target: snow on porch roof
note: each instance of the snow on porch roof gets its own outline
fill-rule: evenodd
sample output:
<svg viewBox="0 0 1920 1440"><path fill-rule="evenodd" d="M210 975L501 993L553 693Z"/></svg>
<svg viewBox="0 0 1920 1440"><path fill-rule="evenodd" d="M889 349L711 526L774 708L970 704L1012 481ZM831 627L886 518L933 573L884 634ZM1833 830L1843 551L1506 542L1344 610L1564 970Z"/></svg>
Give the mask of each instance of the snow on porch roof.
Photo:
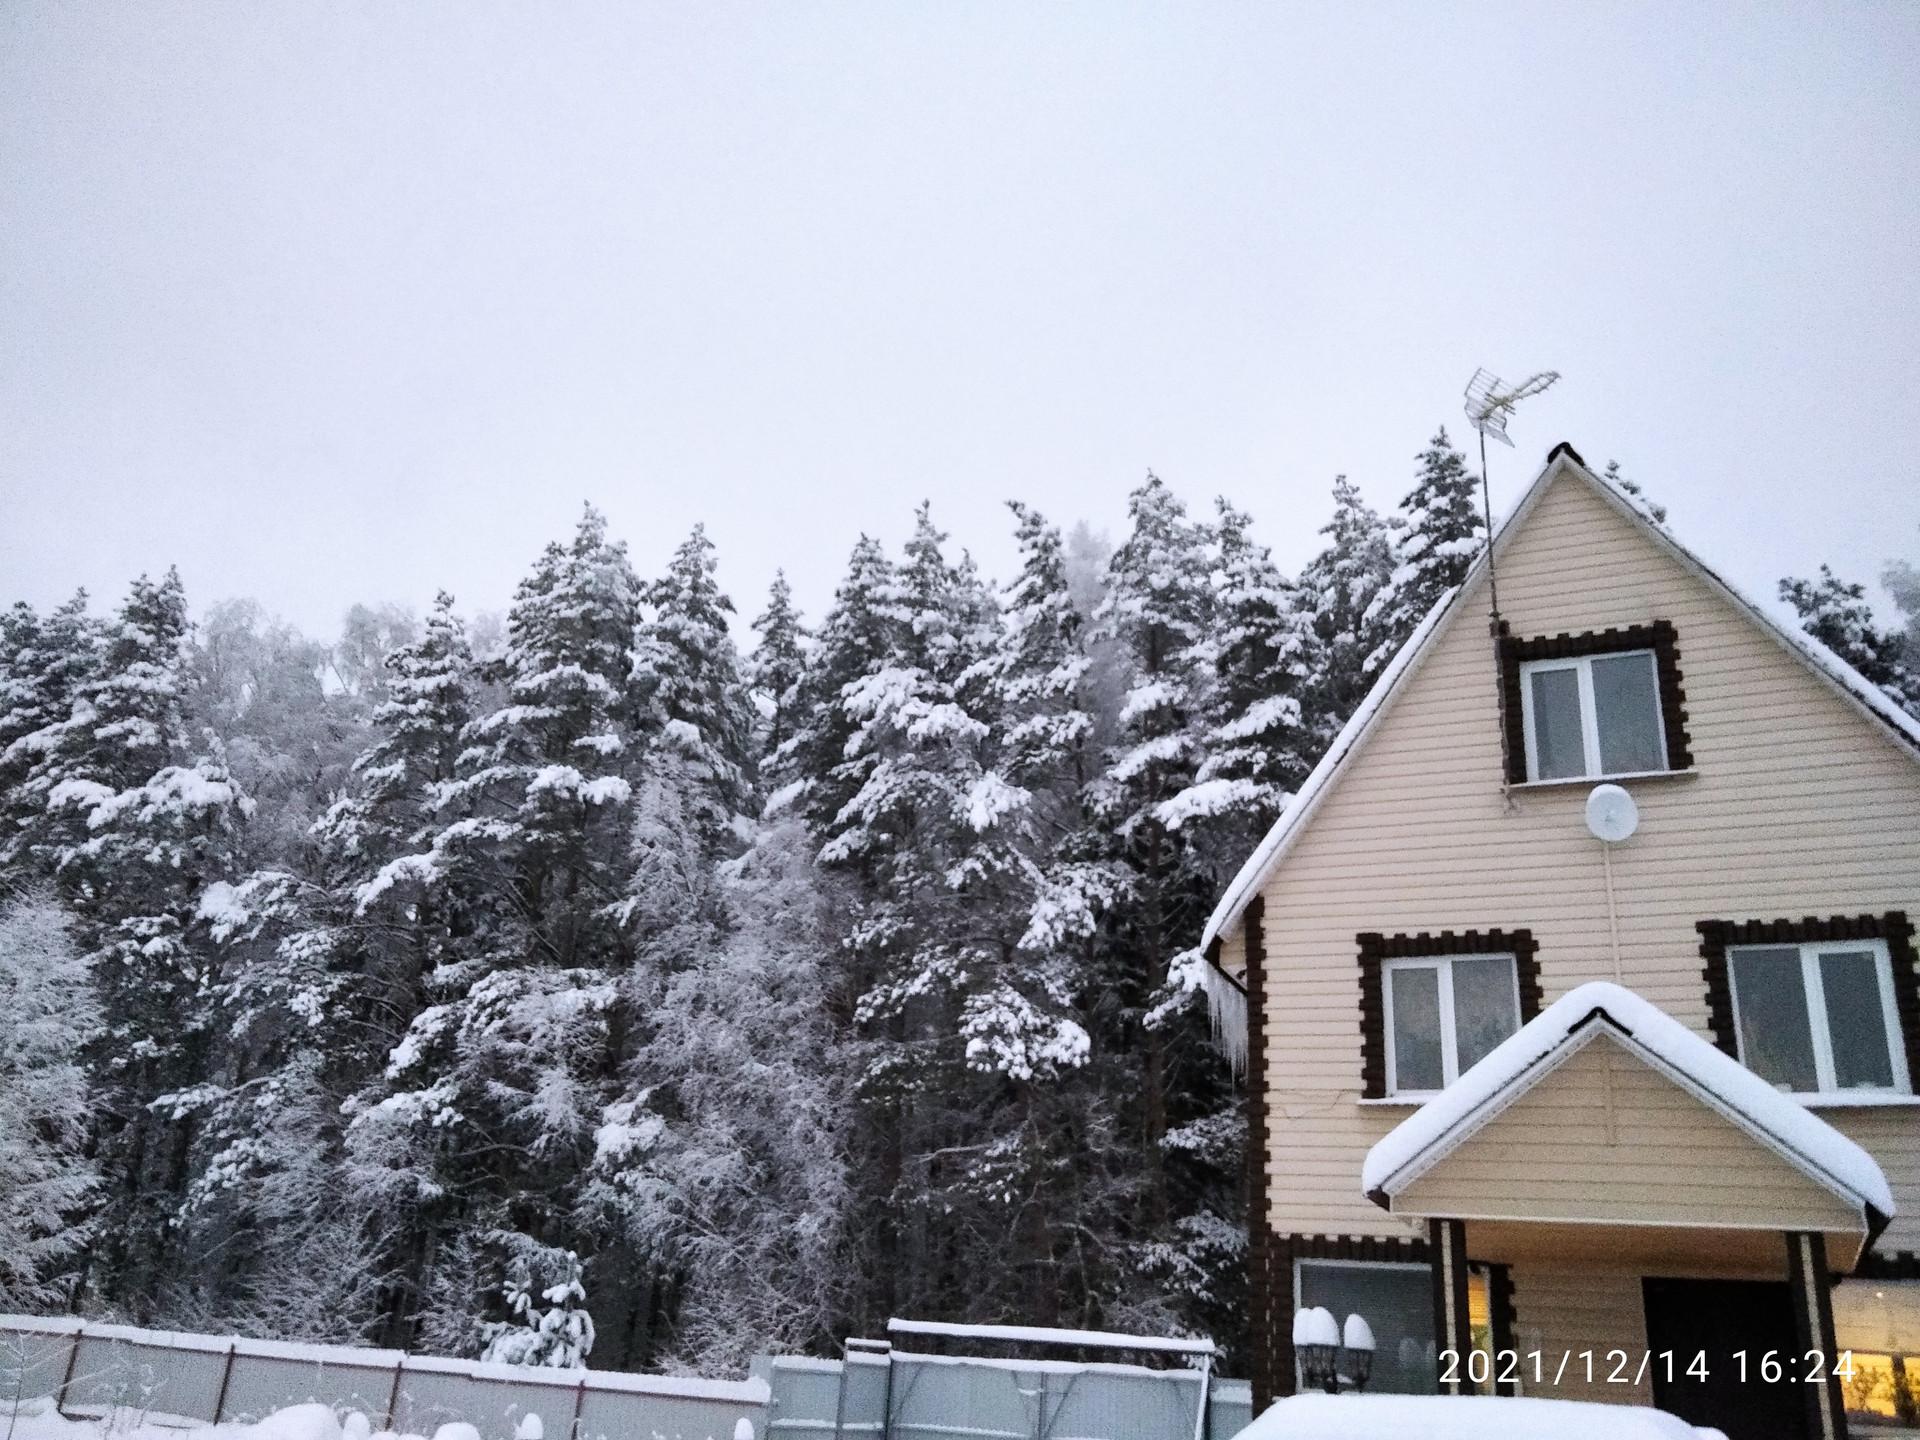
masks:
<svg viewBox="0 0 1920 1440"><path fill-rule="evenodd" d="M1920 722L1893 703L1887 695L1817 639L1782 624L1704 562L1645 512L1640 502L1588 468L1575 450L1563 442L1550 451L1546 464L1495 529L1493 550L1503 551L1557 473L1570 473L1585 482L1681 565L1721 595L1856 709L1899 737L1911 757L1920 760ZM1459 587L1445 593L1396 655L1273 826L1228 885L1207 922L1199 945L1203 950L1231 924L1274 869L1413 670L1487 567L1487 552L1482 549Z"/></svg>
<svg viewBox="0 0 1920 1440"><path fill-rule="evenodd" d="M1632 991L1608 982L1589 982L1561 997L1374 1145L1362 1168L1362 1191L1381 1204L1418 1178L1602 1032L1848 1203L1861 1207L1874 1234L1896 1213L1882 1169L1866 1151L1802 1105Z"/></svg>

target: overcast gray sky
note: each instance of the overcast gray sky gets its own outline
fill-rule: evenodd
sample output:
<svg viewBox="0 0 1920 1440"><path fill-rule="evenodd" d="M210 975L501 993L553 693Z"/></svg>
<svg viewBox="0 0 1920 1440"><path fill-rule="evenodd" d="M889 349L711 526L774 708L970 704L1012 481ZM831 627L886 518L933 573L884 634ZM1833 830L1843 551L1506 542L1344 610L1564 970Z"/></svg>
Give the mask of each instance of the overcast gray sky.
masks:
<svg viewBox="0 0 1920 1440"><path fill-rule="evenodd" d="M919 499L994 574L1009 571L1008 496L1121 533L1126 493L1151 466L1197 507L1231 494L1290 569L1311 554L1339 471L1389 508L1436 424L1460 432L1460 390L1475 367L1564 373L1493 460L1497 503L1563 438L1598 465L1613 456L1669 508L1676 531L1754 592L1825 560L1864 580L1920 550L1920 5L1880 5L624 4L8 3L0 9L0 600L54 601L80 584L115 602L132 575L178 562L196 604L244 593L320 635L356 600L427 602L444 585L470 609L500 608L544 541L565 535L590 496L648 574L703 519L746 617L781 564L817 618L861 529L898 542Z"/></svg>

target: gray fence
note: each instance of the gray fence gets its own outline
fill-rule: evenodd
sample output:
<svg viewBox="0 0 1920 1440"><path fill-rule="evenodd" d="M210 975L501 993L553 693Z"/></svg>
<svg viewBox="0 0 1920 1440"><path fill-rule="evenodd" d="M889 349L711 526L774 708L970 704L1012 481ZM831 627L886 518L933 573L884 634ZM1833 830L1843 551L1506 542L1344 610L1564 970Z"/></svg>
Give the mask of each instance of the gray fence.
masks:
<svg viewBox="0 0 1920 1440"><path fill-rule="evenodd" d="M850 1351L845 1362L797 1357L760 1357L753 1372L767 1379L772 1393L766 1440L1193 1440L1202 1379L1198 1370L927 1355L895 1351ZM1252 1420L1249 1382L1213 1378L1208 1387L1204 1440L1229 1440Z"/></svg>
<svg viewBox="0 0 1920 1440"><path fill-rule="evenodd" d="M484 1440L511 1440L526 1415L538 1414L547 1440L736 1440L743 1419L763 1438L770 1392L764 1378L732 1382L596 1371L556 1371L407 1355L395 1351L293 1344L163 1332L39 1317L0 1316L0 1402L52 1396L66 1414L97 1414L120 1406L140 1410L156 1422L186 1425L257 1419L277 1409L311 1401L365 1413L375 1428L430 1437L441 1424L460 1420L475 1425Z"/></svg>

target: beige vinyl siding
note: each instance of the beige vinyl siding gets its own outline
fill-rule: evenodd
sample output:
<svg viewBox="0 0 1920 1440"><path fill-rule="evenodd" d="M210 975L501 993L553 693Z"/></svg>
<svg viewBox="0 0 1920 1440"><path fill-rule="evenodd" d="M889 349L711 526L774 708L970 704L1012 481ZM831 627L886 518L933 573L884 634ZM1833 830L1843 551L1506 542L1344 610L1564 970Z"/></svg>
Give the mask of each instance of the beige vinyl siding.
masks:
<svg viewBox="0 0 1920 1440"><path fill-rule="evenodd" d="M1603 1035L1592 1041L1395 1197L1395 1212L1409 1215L1615 1222L1861 1232L1862 1216L1772 1151Z"/></svg>
<svg viewBox="0 0 1920 1440"><path fill-rule="evenodd" d="M1465 600L1265 885L1270 1223L1280 1232L1408 1235L1416 1229L1386 1216L1359 1193L1364 1152L1410 1111L1407 1107L1361 1105L1356 934L1526 927L1534 932L1547 1002L1584 980L1614 978L1602 853L1581 820L1586 784L1503 792L1497 681L1484 586ZM1911 754L1573 475L1551 482L1499 558L1500 596L1513 633L1526 638L1668 619L1676 626L1697 775L1627 782L1642 812L1639 832L1612 852L1623 982L1704 1035L1708 1032L1695 921L1920 910L1920 769ZM1920 1248L1920 1111L1823 1113L1874 1151L1888 1173L1900 1211L1882 1249Z"/></svg>
<svg viewBox="0 0 1920 1440"><path fill-rule="evenodd" d="M1516 1346L1523 1358L1522 1378L1523 1394L1544 1398L1650 1405L1653 1399L1650 1379L1642 1376L1639 1383L1607 1383L1619 1360L1608 1351L1626 1352L1625 1375L1634 1377L1646 1348L1643 1293L1638 1275L1591 1269L1517 1265L1513 1269ZM1535 1384L1532 1352L1540 1352L1541 1383ZM1592 1384L1588 1384L1585 1352L1592 1352Z"/></svg>

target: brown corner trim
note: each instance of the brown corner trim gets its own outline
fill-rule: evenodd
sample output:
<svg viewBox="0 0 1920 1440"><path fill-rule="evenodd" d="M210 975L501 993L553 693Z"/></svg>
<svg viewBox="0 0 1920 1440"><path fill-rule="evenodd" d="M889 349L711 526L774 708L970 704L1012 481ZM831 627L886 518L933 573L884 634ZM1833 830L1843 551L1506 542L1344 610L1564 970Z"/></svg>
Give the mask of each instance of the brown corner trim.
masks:
<svg viewBox="0 0 1920 1440"><path fill-rule="evenodd" d="M1657 619L1647 624L1590 632L1521 639L1503 633L1497 640L1506 778L1509 784L1527 783L1520 665L1532 660L1559 659L1646 649L1654 652L1669 772L1695 768L1687 725L1686 699L1675 627L1669 620Z"/></svg>
<svg viewBox="0 0 1920 1440"><path fill-rule="evenodd" d="M1915 928L1903 911L1879 914L1746 921L1701 920L1694 926L1701 937L1699 953L1705 962L1701 975L1705 984L1709 1024L1717 1047L1730 1056L1738 1056L1732 998L1726 955L1729 946L1876 939L1886 942L1892 963L1895 997L1912 1087L1920 1093L1920 960L1913 943Z"/></svg>

